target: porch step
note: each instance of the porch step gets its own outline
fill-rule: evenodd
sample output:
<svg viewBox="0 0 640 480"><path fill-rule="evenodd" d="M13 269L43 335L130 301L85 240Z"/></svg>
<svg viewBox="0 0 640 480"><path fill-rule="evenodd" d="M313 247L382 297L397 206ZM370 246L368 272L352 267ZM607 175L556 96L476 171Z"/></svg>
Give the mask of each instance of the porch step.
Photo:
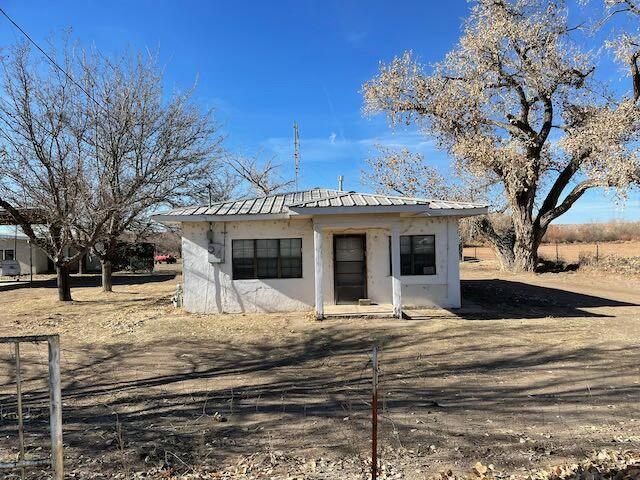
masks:
<svg viewBox="0 0 640 480"><path fill-rule="evenodd" d="M393 318L393 306L388 304L376 305L366 305L354 304L352 305L326 305L324 309L325 317L358 317L381 318Z"/></svg>

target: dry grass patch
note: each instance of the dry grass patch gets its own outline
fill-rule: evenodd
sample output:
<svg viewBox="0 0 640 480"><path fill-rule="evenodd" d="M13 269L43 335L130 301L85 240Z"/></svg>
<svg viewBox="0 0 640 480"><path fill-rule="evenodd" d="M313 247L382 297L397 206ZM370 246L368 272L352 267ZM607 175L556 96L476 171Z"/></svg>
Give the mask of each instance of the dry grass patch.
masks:
<svg viewBox="0 0 640 480"><path fill-rule="evenodd" d="M518 473L553 465L575 463L592 451L623 444L625 448L640 448L640 302L638 284L622 284L619 280L571 275L513 276L476 264L474 269L463 269L465 309L415 321L380 320L356 318L315 323L307 314L191 315L169 305L178 277L118 277L113 294L102 294L89 278L73 290L73 304L58 304L53 285L0 290L0 334L61 333L65 450L68 467L80 478L128 478L136 472L155 472L175 476L229 472L256 454L265 470L272 457L283 466L293 457L301 469L315 458L317 471L304 473L300 478L360 478L365 464L369 448L369 352L374 341L382 347L381 456L398 478L421 479L449 469L460 475L478 460L502 472ZM27 423L29 454L46 445L46 399L40 378L45 360L39 351L25 349L25 403L32 416ZM0 459L16 456L15 422L10 419L15 406L11 353L3 349L0 353ZM326 474L342 460L345 475ZM216 412L228 421L216 421ZM44 475L34 471L31 479Z"/></svg>

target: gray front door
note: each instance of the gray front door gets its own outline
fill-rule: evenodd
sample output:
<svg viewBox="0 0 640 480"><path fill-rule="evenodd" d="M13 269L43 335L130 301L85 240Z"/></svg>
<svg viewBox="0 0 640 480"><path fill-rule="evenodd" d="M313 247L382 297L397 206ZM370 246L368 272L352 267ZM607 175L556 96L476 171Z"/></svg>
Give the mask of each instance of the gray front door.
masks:
<svg viewBox="0 0 640 480"><path fill-rule="evenodd" d="M366 298L366 239L365 235L340 235L334 237L334 282L335 300L336 304L350 304L357 303L359 299Z"/></svg>

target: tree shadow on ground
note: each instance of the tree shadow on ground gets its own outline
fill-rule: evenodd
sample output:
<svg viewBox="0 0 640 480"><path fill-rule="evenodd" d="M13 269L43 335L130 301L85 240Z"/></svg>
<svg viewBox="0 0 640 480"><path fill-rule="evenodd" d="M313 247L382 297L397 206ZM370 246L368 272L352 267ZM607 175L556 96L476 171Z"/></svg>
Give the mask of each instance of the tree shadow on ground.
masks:
<svg viewBox="0 0 640 480"><path fill-rule="evenodd" d="M167 281L176 277L176 273L170 272L163 272L161 273L143 273L139 274L129 273L118 273L113 275L112 281L114 286L138 285L150 283L155 283ZM57 288L56 278L49 279L39 279L32 282L27 281L12 283L4 285L0 283L0 292L20 289L37 288ZM85 274L81 275L71 275L71 287L76 288L97 287L101 285L101 276L98 274Z"/></svg>
<svg viewBox="0 0 640 480"><path fill-rule="evenodd" d="M166 461L178 469L208 461L227 462L236 454L249 454L264 448L297 451L321 448L342 456L366 452L368 444L368 417L370 390L370 350L374 341L382 345L382 415L393 419L393 427L385 431L387 443L399 442L408 447L449 438L468 449L488 443L486 418L513 428L514 419L529 425L540 425L566 415L562 428L571 441L565 447L574 449L580 424L627 421L637 414L640 385L634 381L640 352L620 348L532 345L504 338L503 343L489 349L481 337L470 337L466 326L458 324L436 333L419 334L412 328L375 330L329 326L290 339L234 342L223 340L154 341L142 344L90 345L80 351L68 352L69 359L63 364L63 385L65 436L70 458L99 458L103 465L121 465L123 452L133 465ZM42 392L26 392L25 405L44 408L46 397ZM46 435L46 415L28 424L28 430ZM15 409L15 395L7 393L0 396L4 413ZM510 434L495 430L490 442L506 441ZM11 421L0 421L0 435L9 435ZM11 358L0 355L0 364L10 372ZM220 424L212 417L218 411L229 420ZM29 375L29 362L24 360L26 383L35 379ZM5 393L10 387L10 379L0 386ZM502 335L485 329L483 334ZM117 431L124 432L120 444ZM422 422L416 430L416 418Z"/></svg>
<svg viewBox="0 0 640 480"><path fill-rule="evenodd" d="M478 319L486 318L491 319L564 317L612 317L613 315L588 311L583 308L606 307L629 307L640 306L640 303L633 303L614 300L607 298L583 294L555 288L540 286L522 282L502 279L480 279L476 280L461 280L461 287L463 303L467 302L483 307L479 310L464 308L457 313L461 318Z"/></svg>

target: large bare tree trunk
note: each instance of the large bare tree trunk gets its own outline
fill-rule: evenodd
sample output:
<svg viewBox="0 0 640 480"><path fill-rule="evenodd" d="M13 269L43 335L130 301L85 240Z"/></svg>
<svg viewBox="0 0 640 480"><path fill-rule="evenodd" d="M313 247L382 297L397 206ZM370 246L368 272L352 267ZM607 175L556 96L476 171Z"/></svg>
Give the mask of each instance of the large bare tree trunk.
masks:
<svg viewBox="0 0 640 480"><path fill-rule="evenodd" d="M58 296L60 301L72 301L70 283L69 266L65 264L66 265L56 265L57 280Z"/></svg>
<svg viewBox="0 0 640 480"><path fill-rule="evenodd" d="M496 232L488 219L486 218L481 219L478 226L481 234L490 244L494 252L502 270L534 272L538 262L537 250L543 234L539 230L527 216L520 218L512 228L505 232Z"/></svg>
<svg viewBox="0 0 640 480"><path fill-rule="evenodd" d="M101 259L101 270L102 288L103 292L112 292L112 264L110 260Z"/></svg>
<svg viewBox="0 0 640 480"><path fill-rule="evenodd" d="M487 238L492 249L500 265L501 270L512 270L514 263L514 256L513 243L506 238L502 239L504 241L498 241L498 239Z"/></svg>
<svg viewBox="0 0 640 480"><path fill-rule="evenodd" d="M535 271L538 261L537 250L538 246L534 239L529 236L526 236L521 238L517 238L513 250L513 264L511 270L516 271L532 272Z"/></svg>

